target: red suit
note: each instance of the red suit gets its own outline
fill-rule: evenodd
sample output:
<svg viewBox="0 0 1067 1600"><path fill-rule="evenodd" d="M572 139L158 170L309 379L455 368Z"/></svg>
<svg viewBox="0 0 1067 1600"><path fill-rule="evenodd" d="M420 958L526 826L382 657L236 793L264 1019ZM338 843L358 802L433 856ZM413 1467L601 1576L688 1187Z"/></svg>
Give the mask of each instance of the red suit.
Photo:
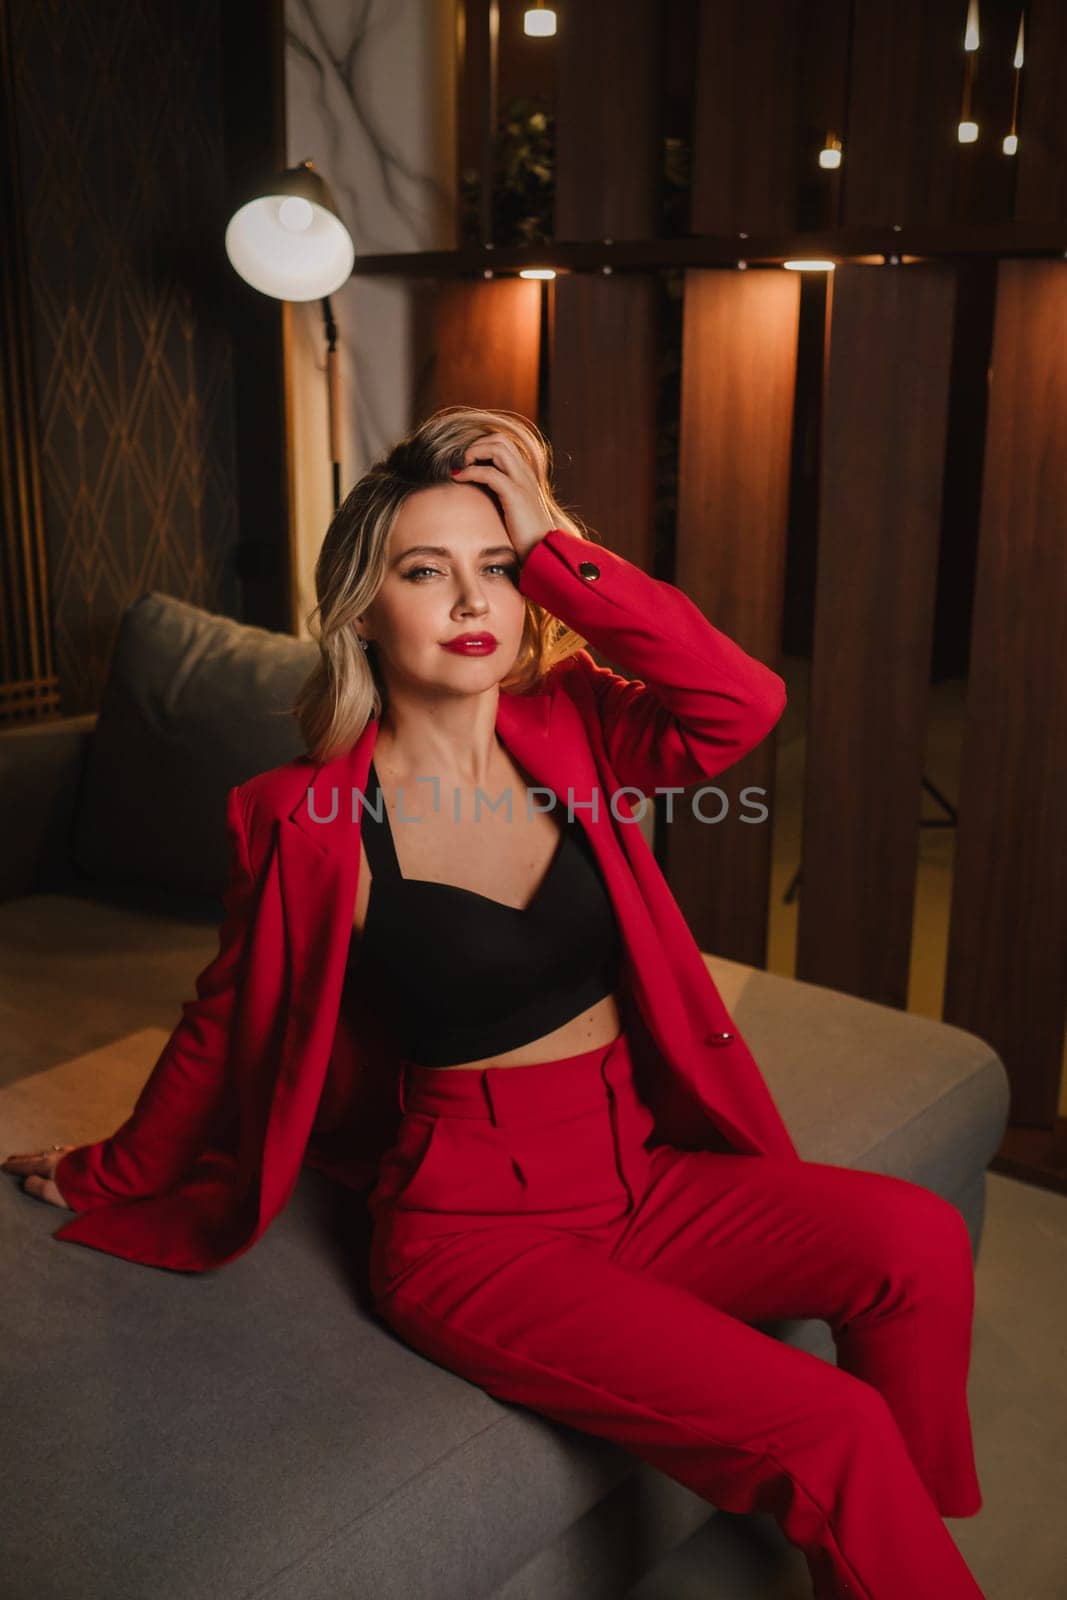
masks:
<svg viewBox="0 0 1067 1600"><path fill-rule="evenodd" d="M586 826L622 931L625 955L618 993L625 1029L611 1046L554 1062L456 1071L398 1070L375 1016L342 999L360 861L359 809L379 725L373 720L348 753L320 767L300 758L231 790L227 806L232 865L219 948L127 1121L112 1137L64 1156L55 1179L79 1215L55 1235L148 1264L199 1272L248 1250L290 1198L303 1161L371 1194L374 1308L415 1348L498 1396L619 1442L728 1511L770 1511L805 1554L820 1600L972 1600L981 1594L939 1516L980 1509L966 1398L974 1286L970 1242L960 1211L927 1189L894 1177L802 1160L631 812L637 795L712 779L756 746L780 718L783 680L714 628L686 596L597 544L554 528L522 563L518 587L634 676L598 668L585 650L558 665L537 694L499 696L496 732L527 778L571 804ZM824 1317L833 1328L839 1361L830 1364L750 1325L780 1316Z"/></svg>
<svg viewBox="0 0 1067 1600"><path fill-rule="evenodd" d="M353 922L360 852L350 795L365 786L379 724L374 718L349 752L322 766L301 757L241 784L227 796L231 867L218 955L196 980L196 990L127 1121L112 1137L67 1153L54 1175L64 1197L81 1216L58 1229L56 1236L148 1264L196 1271L221 1265L251 1246L289 1199L304 1161L357 1188L371 1185L384 1144L395 1128L388 1062L372 1040L373 1018L355 1019L339 1006ZM600 819L589 828L628 950L631 991L656 1048L646 1053L663 1137L696 1148L714 1138L744 1152L797 1156L795 1146L636 821L615 821L609 803L622 787L691 786L729 767L767 736L786 703L782 679L713 627L681 590L651 577L613 552L564 530L551 530L520 567L519 589L635 675L632 680L595 666L586 650L561 664L537 694L499 696L497 736L533 781L574 800L579 818L596 790ZM614 805L621 817L639 798L622 795ZM582 564L595 566L597 578L582 577Z"/></svg>

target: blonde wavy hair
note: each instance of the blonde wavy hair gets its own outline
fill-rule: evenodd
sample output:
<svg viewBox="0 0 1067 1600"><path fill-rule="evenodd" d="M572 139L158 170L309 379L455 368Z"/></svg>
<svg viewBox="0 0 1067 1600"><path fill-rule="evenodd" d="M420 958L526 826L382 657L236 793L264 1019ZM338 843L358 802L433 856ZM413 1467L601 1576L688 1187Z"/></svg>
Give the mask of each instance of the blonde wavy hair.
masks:
<svg viewBox="0 0 1067 1600"><path fill-rule="evenodd" d="M306 619L320 657L291 706L311 758L321 764L351 748L373 717L380 716L386 702L386 686L375 659L375 644L363 651L353 622L372 604L387 574L389 539L401 507L412 493L452 481L451 468L463 466L463 453L482 434L499 431L512 439L533 467L555 525L597 543L596 535L562 509L551 490L552 448L538 427L520 413L455 405L438 410L373 464L347 495L329 525L315 568L316 605ZM580 635L526 596L524 625L515 665L500 685L502 693L534 692L551 669L587 644ZM472 484L490 497L504 521L499 498L487 484Z"/></svg>

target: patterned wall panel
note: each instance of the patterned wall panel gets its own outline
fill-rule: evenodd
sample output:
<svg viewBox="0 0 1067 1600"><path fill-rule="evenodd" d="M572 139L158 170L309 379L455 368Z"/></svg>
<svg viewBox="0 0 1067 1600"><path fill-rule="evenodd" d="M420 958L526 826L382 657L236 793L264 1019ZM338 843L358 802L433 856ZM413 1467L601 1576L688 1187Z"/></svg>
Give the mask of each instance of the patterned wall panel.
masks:
<svg viewBox="0 0 1067 1600"><path fill-rule="evenodd" d="M237 534L231 348L225 312L223 137L218 6L207 0L134 7L88 0L9 0L19 158L24 202L42 460L42 481L57 668L65 714L96 709L122 611L143 591L155 588L223 612L237 609L233 554Z"/></svg>
<svg viewBox="0 0 1067 1600"><path fill-rule="evenodd" d="M14 127L14 79L7 14L0 6L0 122L5 134L0 160L0 235L6 247L0 250L0 566L0 727L17 722L32 722L59 714L59 690L54 670L41 490L40 459L30 326L30 293L25 257L21 191Z"/></svg>

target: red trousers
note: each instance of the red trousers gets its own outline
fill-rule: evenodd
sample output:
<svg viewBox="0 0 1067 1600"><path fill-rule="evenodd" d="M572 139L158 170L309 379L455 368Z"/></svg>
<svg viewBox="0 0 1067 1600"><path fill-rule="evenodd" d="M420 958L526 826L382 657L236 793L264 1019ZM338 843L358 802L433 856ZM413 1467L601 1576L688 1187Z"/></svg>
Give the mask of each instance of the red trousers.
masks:
<svg viewBox="0 0 1067 1600"><path fill-rule="evenodd" d="M495 1396L619 1444L727 1512L769 1512L807 1560L817 1598L970 1600L982 1594L941 1517L974 1515L981 1506L966 1396L974 1291L971 1245L960 1210L924 1187L899 1178L820 1163L647 1145L654 1118L637 1094L625 1032L606 1047L542 1064L445 1071L405 1063L400 1079L403 1120L369 1201L373 1217L371 1284L376 1312L411 1347ZM824 1318L834 1334L836 1366L750 1324L781 1317Z"/></svg>

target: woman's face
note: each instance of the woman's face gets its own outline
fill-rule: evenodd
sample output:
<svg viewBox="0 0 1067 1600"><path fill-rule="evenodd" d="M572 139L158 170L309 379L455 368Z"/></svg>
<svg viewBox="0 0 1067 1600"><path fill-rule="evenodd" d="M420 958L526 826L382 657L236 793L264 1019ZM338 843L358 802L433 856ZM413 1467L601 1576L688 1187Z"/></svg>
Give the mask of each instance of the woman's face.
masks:
<svg viewBox="0 0 1067 1600"><path fill-rule="evenodd" d="M379 668L389 690L399 687L469 694L487 691L506 677L515 662L523 632L525 600L517 588L519 561L499 512L484 491L467 484L444 484L414 493L403 503L391 533L385 580L363 618L362 635L373 641ZM491 633L497 644L493 652L474 656L447 649L445 644L466 633Z"/></svg>

